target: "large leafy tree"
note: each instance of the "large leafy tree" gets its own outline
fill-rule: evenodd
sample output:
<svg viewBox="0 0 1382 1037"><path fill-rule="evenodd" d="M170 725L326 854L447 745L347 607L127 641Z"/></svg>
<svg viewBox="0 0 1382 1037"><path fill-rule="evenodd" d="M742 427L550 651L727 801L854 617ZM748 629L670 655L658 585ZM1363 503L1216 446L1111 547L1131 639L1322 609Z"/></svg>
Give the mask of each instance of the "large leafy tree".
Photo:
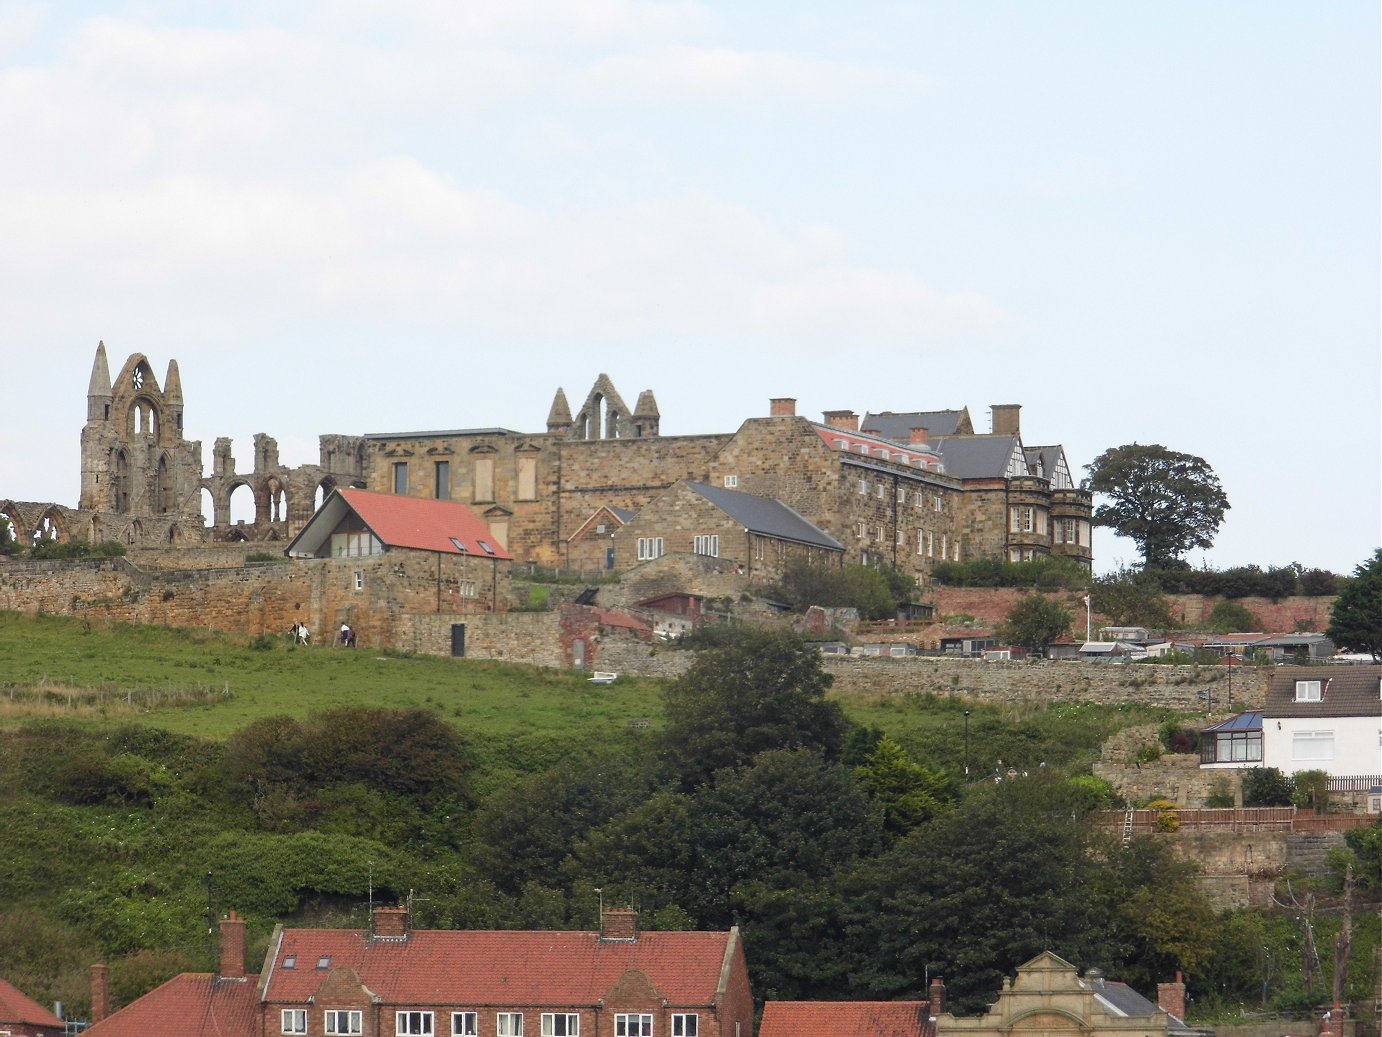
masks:
<svg viewBox="0 0 1382 1037"><path fill-rule="evenodd" d="M1137 543L1146 568L1175 567L1190 548L1211 546L1230 503L1215 472L1204 459L1155 444L1144 445L1135 443L1108 449L1087 466L1086 487L1105 498L1094 511L1094 523L1112 528Z"/></svg>
<svg viewBox="0 0 1382 1037"><path fill-rule="evenodd" d="M1354 571L1352 580L1343 587L1334 605L1326 634L1340 647L1353 651L1371 653L1375 661L1382 661L1382 549L1377 549L1371 559L1357 566Z"/></svg>
<svg viewBox="0 0 1382 1037"><path fill-rule="evenodd" d="M663 757L684 788L692 788L721 768L744 765L761 752L777 749L811 748L821 751L827 759L836 759L842 747L846 722L838 705L824 699L832 677L823 670L820 653L791 633L745 628L730 643L704 652L668 690L664 701L667 723L662 737Z"/></svg>
<svg viewBox="0 0 1382 1037"><path fill-rule="evenodd" d="M1071 612L1057 600L1036 593L1024 597L1010 609L1004 621L998 624L995 633L999 639L1009 644L1022 646L1036 653L1043 653L1048 645L1068 632L1072 619Z"/></svg>

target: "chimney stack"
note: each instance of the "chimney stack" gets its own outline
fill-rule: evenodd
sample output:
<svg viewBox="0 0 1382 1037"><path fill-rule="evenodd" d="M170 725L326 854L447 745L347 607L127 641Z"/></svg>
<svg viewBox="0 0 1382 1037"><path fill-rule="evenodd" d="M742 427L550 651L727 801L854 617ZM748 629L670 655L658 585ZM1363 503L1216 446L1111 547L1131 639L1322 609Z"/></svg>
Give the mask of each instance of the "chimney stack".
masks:
<svg viewBox="0 0 1382 1037"><path fill-rule="evenodd" d="M946 1011L946 988L940 977L932 979L929 986L929 1016L934 1019Z"/></svg>
<svg viewBox="0 0 1382 1037"><path fill-rule="evenodd" d="M1343 1037L1344 1012L1342 1006L1336 1002L1320 1021L1319 1028L1319 1037Z"/></svg>
<svg viewBox="0 0 1382 1037"><path fill-rule="evenodd" d="M991 406L992 422L992 435L1020 435L1020 404L996 404Z"/></svg>
<svg viewBox="0 0 1382 1037"><path fill-rule="evenodd" d="M857 433L859 429L859 416L851 410L835 410L822 412L826 424L831 427Z"/></svg>
<svg viewBox="0 0 1382 1037"><path fill-rule="evenodd" d="M635 941L637 937L636 913L633 908L604 908L601 914L600 941Z"/></svg>
<svg viewBox="0 0 1382 1037"><path fill-rule="evenodd" d="M916 427L909 430L909 444L914 445L926 445L929 440L929 429L925 427Z"/></svg>
<svg viewBox="0 0 1382 1037"><path fill-rule="evenodd" d="M91 965L91 1022L96 1023L102 1021L109 1013L109 983L108 966L102 962Z"/></svg>
<svg viewBox="0 0 1382 1037"><path fill-rule="evenodd" d="M791 416L796 416L796 400L793 398L772 398L770 401L770 416L774 417Z"/></svg>
<svg viewBox="0 0 1382 1037"><path fill-rule="evenodd" d="M1179 1019L1184 1019L1185 1010L1186 989L1181 971L1176 970L1174 982L1157 984L1158 1004L1163 1010Z"/></svg>
<svg viewBox="0 0 1382 1037"><path fill-rule="evenodd" d="M404 939L408 934L408 912L406 906L396 907L376 907L373 912L373 930L372 934L373 938Z"/></svg>
<svg viewBox="0 0 1382 1037"><path fill-rule="evenodd" d="M246 924L234 911L230 911L228 917L220 921L220 961L219 974L222 978L235 979L243 979L246 975L245 965L246 951Z"/></svg>

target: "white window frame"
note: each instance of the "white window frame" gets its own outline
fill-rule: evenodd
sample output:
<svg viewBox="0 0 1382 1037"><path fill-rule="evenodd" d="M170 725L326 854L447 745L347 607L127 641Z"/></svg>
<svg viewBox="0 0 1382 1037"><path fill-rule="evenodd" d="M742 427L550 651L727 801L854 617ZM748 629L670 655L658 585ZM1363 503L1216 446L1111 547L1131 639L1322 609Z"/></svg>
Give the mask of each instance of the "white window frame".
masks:
<svg viewBox="0 0 1382 1037"><path fill-rule="evenodd" d="M714 557L719 557L719 534L693 535L693 554Z"/></svg>
<svg viewBox="0 0 1382 1037"><path fill-rule="evenodd" d="M862 521L858 521L855 525L856 538L863 539L867 537L867 524Z"/></svg>
<svg viewBox="0 0 1382 1037"><path fill-rule="evenodd" d="M1335 734L1333 730L1302 730L1292 732L1291 759L1295 761L1332 761L1335 757Z"/></svg>
<svg viewBox="0 0 1382 1037"><path fill-rule="evenodd" d="M896 493L896 503L905 503L907 498L907 490L903 487L898 487Z"/></svg>
<svg viewBox="0 0 1382 1037"><path fill-rule="evenodd" d="M363 1010L355 1010L325 1010L323 1020L323 1033L329 1037L358 1037L363 1031Z"/></svg>
<svg viewBox="0 0 1382 1037"><path fill-rule="evenodd" d="M924 554L926 532L920 529L917 533L917 547L916 552L919 556Z"/></svg>
<svg viewBox="0 0 1382 1037"><path fill-rule="evenodd" d="M411 1010L401 1010L396 1012L395 1034L399 1037L434 1037L435 1031L435 1020L433 1011Z"/></svg>
<svg viewBox="0 0 1382 1037"><path fill-rule="evenodd" d="M451 1012L451 1037L478 1037L478 1012Z"/></svg>
<svg viewBox="0 0 1382 1037"><path fill-rule="evenodd" d="M737 488L738 484L738 478L737 474L730 474L723 477L723 484L724 488Z"/></svg>
<svg viewBox="0 0 1382 1037"><path fill-rule="evenodd" d="M886 498L886 485L881 482L876 485L876 497L881 500Z"/></svg>
<svg viewBox="0 0 1382 1037"><path fill-rule="evenodd" d="M524 1026L523 1021L523 1012L498 1012L496 1016L496 1037L523 1037Z"/></svg>
<svg viewBox="0 0 1382 1037"><path fill-rule="evenodd" d="M895 532L895 542L898 546L905 544L905 531L899 527Z"/></svg>
<svg viewBox="0 0 1382 1037"><path fill-rule="evenodd" d="M653 1015L649 1013L617 1013L615 1017L615 1037L652 1037L653 1031Z"/></svg>
<svg viewBox="0 0 1382 1037"><path fill-rule="evenodd" d="M650 560L662 557L665 552L664 537L639 537L637 541L637 561Z"/></svg>
<svg viewBox="0 0 1382 1037"><path fill-rule="evenodd" d="M307 1034L307 1009L283 1009L281 1013L281 1033L286 1034Z"/></svg>
<svg viewBox="0 0 1382 1037"><path fill-rule="evenodd" d="M939 494L935 494L933 497L933 510L938 513L943 512L943 496Z"/></svg>
<svg viewBox="0 0 1382 1037"><path fill-rule="evenodd" d="M541 1037L579 1037L580 1027L580 1016L575 1013L543 1013L541 1017Z"/></svg>
<svg viewBox="0 0 1382 1037"><path fill-rule="evenodd" d="M1322 702L1323 688L1323 682L1319 680L1296 680L1295 685L1295 702Z"/></svg>
<svg viewBox="0 0 1382 1037"><path fill-rule="evenodd" d="M354 572L354 590L357 592L362 591L364 587L364 572L359 570Z"/></svg>
<svg viewBox="0 0 1382 1037"><path fill-rule="evenodd" d="M858 481L858 493L861 495L868 495L868 483L866 479L860 478Z"/></svg>
<svg viewBox="0 0 1382 1037"><path fill-rule="evenodd" d="M874 540L881 543L884 539L885 527L881 524L875 525L875 533Z"/></svg>
<svg viewBox="0 0 1382 1037"><path fill-rule="evenodd" d="M674 1013L671 1017L671 1037L699 1037L698 1013Z"/></svg>

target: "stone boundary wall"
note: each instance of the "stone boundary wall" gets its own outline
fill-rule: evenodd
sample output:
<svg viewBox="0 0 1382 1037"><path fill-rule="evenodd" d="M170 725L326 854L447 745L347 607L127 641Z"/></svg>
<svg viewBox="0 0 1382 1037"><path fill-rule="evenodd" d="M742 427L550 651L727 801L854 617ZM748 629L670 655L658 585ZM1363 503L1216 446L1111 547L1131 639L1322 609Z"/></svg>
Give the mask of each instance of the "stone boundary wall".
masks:
<svg viewBox="0 0 1382 1037"><path fill-rule="evenodd" d="M1226 670L1212 667L1144 665L1121 666L1075 661L988 662L964 658L896 657L825 657L825 669L835 677L834 692L852 694L918 694L961 695L994 702L1015 699L1114 703L1137 702L1189 712L1205 713L1209 704L1216 715L1262 706L1272 669L1241 668L1233 676L1233 705L1228 705Z"/></svg>

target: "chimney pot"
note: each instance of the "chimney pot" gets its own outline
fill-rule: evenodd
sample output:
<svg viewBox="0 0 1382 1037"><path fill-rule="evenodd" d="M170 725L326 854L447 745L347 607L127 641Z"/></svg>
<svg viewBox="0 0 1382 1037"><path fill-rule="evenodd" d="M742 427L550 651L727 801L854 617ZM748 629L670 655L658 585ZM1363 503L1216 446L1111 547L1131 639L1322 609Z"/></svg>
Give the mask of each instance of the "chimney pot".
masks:
<svg viewBox="0 0 1382 1037"><path fill-rule="evenodd" d="M770 400L770 416L776 417L783 416L795 416L796 412L796 399L792 398L774 398Z"/></svg>
<svg viewBox="0 0 1382 1037"><path fill-rule="evenodd" d="M1177 970L1174 982L1157 984L1157 1000L1159 1007L1171 1015L1183 1020L1186 1010L1185 1006L1186 990L1181 971Z"/></svg>
<svg viewBox="0 0 1382 1037"><path fill-rule="evenodd" d="M916 427L909 430L909 443L913 445L924 445L928 443L929 437L929 429L925 427Z"/></svg>
<svg viewBox="0 0 1382 1037"><path fill-rule="evenodd" d="M828 426L852 432L858 432L860 420L858 415L851 410L836 410L823 412L824 421Z"/></svg>
<svg viewBox="0 0 1382 1037"><path fill-rule="evenodd" d="M946 1011L946 988L941 978L937 977L931 980L928 991L929 1001L929 1013L932 1018L938 1017Z"/></svg>

